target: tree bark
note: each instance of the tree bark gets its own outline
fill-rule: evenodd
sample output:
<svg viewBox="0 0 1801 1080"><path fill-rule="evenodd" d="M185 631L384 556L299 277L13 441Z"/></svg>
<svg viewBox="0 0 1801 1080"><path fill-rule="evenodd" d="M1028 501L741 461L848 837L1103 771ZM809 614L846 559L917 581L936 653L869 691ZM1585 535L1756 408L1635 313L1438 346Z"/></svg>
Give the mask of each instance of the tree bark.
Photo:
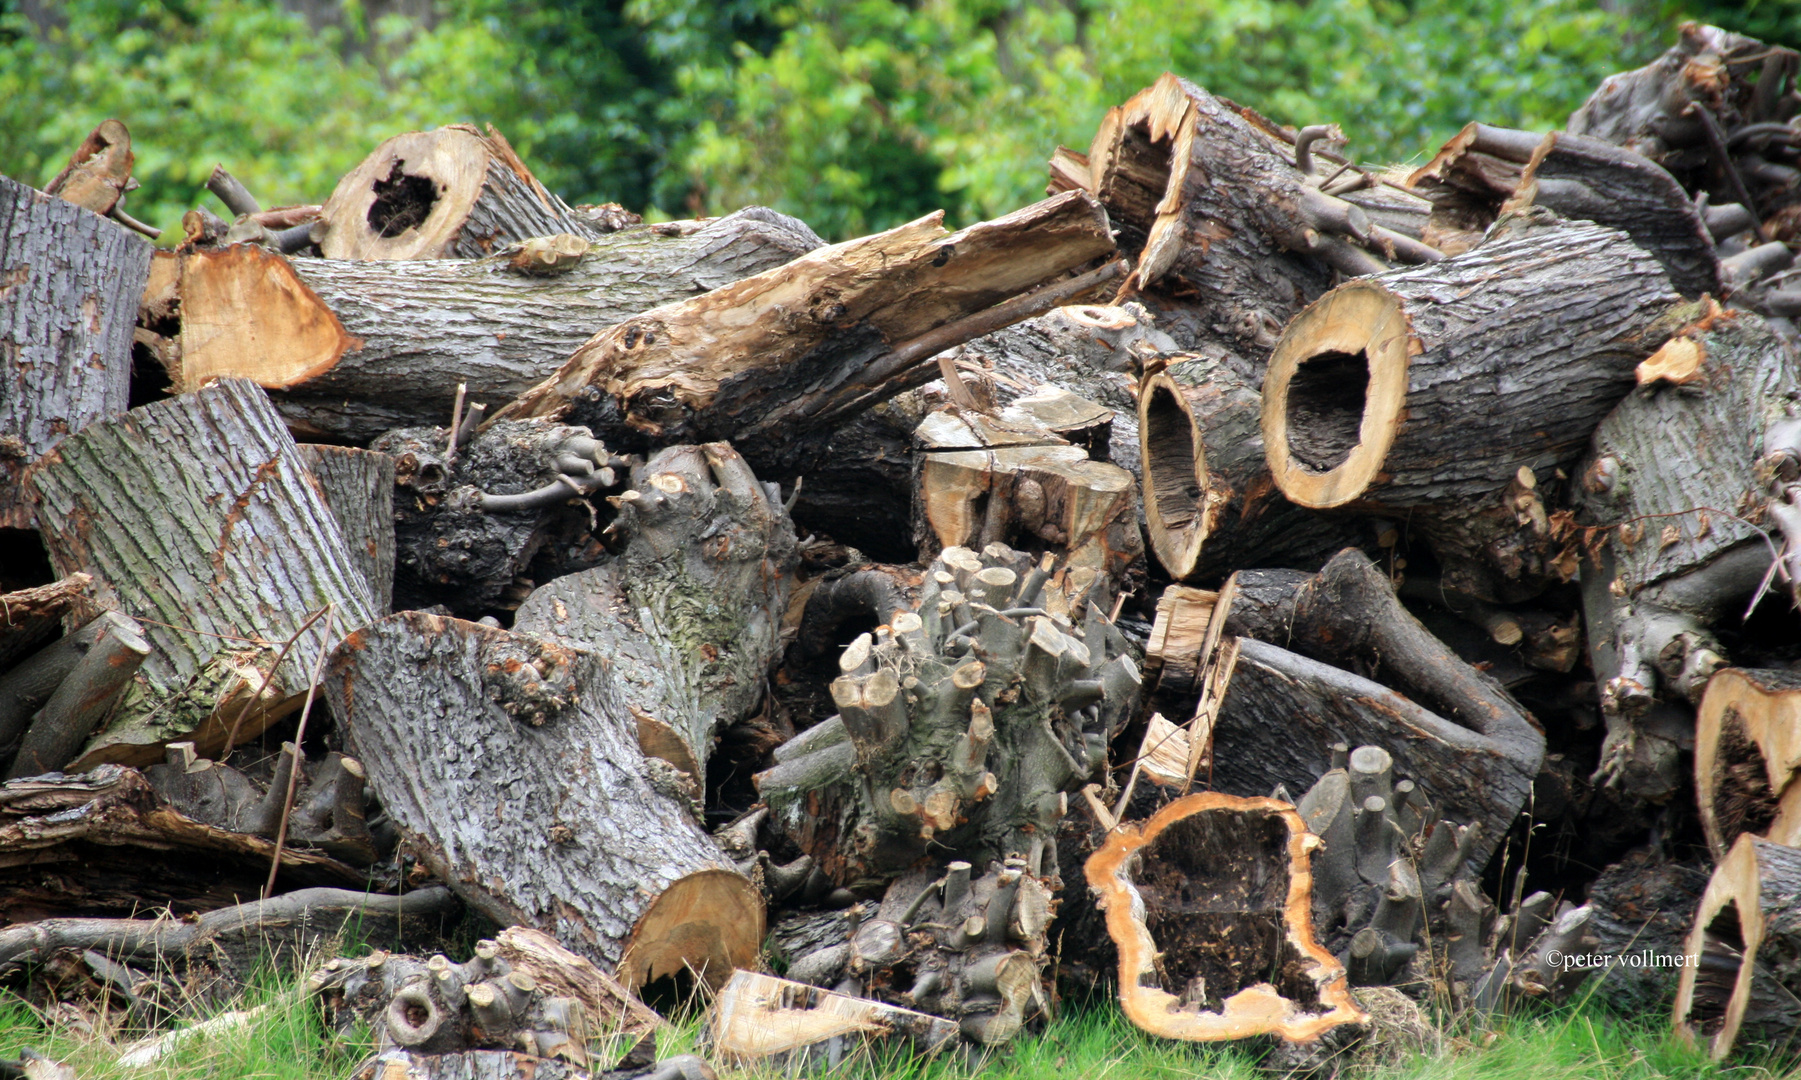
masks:
<svg viewBox="0 0 1801 1080"><path fill-rule="evenodd" d="M70 434L126 408L131 368L131 339L139 301L148 277L151 245L120 226L80 207L0 176L0 279L8 282L6 301L0 312L0 428L0 528L30 528L35 510L25 475L28 466Z"/></svg>
<svg viewBox="0 0 1801 1080"><path fill-rule="evenodd" d="M150 404L71 436L34 469L33 482L43 512L39 529L53 561L64 573L83 569L96 579L96 599L140 620L152 650L113 720L76 762L77 769L108 761L147 765L161 759L163 743L187 737L210 755L234 733L242 741L300 706L318 653L334 645L319 622L302 634L263 688L266 668L307 618L332 605L338 628L357 627L374 616L368 589L294 444L260 388L234 379L189 395Z"/></svg>
<svg viewBox="0 0 1801 1080"><path fill-rule="evenodd" d="M136 622L114 611L104 612L96 621L101 629L31 721L8 770L7 780L59 771L74 759L96 729L101 726L151 650Z"/></svg>
<svg viewBox="0 0 1801 1080"><path fill-rule="evenodd" d="M1743 834L1717 868L1703 895L1690 932L1674 1010L1676 1030L1685 1037L1706 1039L1711 1058L1724 1061L1741 1037L1786 1046L1801 1026L1801 971L1795 958L1801 954L1801 850Z"/></svg>
<svg viewBox="0 0 1801 1080"><path fill-rule="evenodd" d="M426 865L470 904L498 922L532 924L620 977L630 987L690 968L718 986L732 967L751 964L762 936L763 905L753 885L730 868L713 842L690 821L679 776L651 768L637 747L635 728L599 658L534 638L416 612L403 612L369 625L346 640L327 670L327 697L385 810Z"/></svg>
<svg viewBox="0 0 1801 1080"><path fill-rule="evenodd" d="M84 593L92 584L91 575L76 573L47 584L0 594L0 672L11 672L21 661L59 633L65 613L85 599ZM0 677L0 716L4 716L8 697L4 688L11 684Z"/></svg>
<svg viewBox="0 0 1801 1080"><path fill-rule="evenodd" d="M1105 213L1092 198L1075 191L946 236L936 214L877 235L814 251L789 264L692 299L652 310L601 332L575 352L562 369L499 412L500 417L548 416L588 425L609 441L629 434L661 443L731 439L762 475L804 471L796 452L857 412L936 375L932 356L975 337L1078 299L1118 271L1104 268L1068 281L1064 276L1114 252Z"/></svg>
<svg viewBox="0 0 1801 1080"><path fill-rule="evenodd" d="M767 492L728 443L671 448L632 470L630 490L619 496L620 514L611 529L625 540L622 553L598 568L558 579L537 589L516 614L514 629L609 657L625 705L636 721L640 748L703 782L713 742L724 729L750 715L761 701L770 665L777 659L791 576L796 560L795 536L776 492Z"/></svg>
<svg viewBox="0 0 1801 1080"><path fill-rule="evenodd" d="M1408 176L1408 187L1424 194L1434 207L1422 237L1449 255L1459 255L1480 243L1483 234L1518 187L1524 167L1542 141L1539 134L1472 122L1445 143L1428 163Z"/></svg>
<svg viewBox="0 0 1801 1080"><path fill-rule="evenodd" d="M542 186L491 124L484 135L468 124L456 124L425 132L412 132L386 140L339 182L321 211L320 220L325 229L320 245L325 258L368 260L476 258L492 254L512 242L563 233L590 239L601 232Z"/></svg>
<svg viewBox="0 0 1801 1080"><path fill-rule="evenodd" d="M1204 792L1174 801L1142 825L1125 825L1109 833L1105 845L1087 861L1086 877L1106 914L1108 932L1120 950L1119 993L1125 1016L1141 1029L1166 1038L1205 1041L1274 1035L1291 1042L1316 1040L1339 1025L1368 1022L1349 995L1343 967L1313 940L1308 856L1318 843L1292 808L1269 798L1244 799Z"/></svg>
<svg viewBox="0 0 1801 1080"><path fill-rule="evenodd" d="M180 358L169 373L177 390L191 390L220 375L249 378L268 388L292 428L309 436L366 442L390 428L447 422L458 383L467 383L470 401L499 406L555 372L595 331L664 304L679 301L782 265L822 244L802 222L763 208L750 208L720 219L635 228L592 238L577 263L549 276L519 272L503 259L371 262L283 257L251 244L188 255L182 260Z"/></svg>
<svg viewBox="0 0 1801 1080"><path fill-rule="evenodd" d="M1709 679L1697 713L1694 754L1696 793L1702 825L1715 858L1723 860L1740 835L1750 833L1784 845L1801 846L1801 745L1801 677L1790 671L1726 668Z"/></svg>
<svg viewBox="0 0 1801 1080"><path fill-rule="evenodd" d="M394 500L396 472L392 457L378 452L331 445L301 444L297 447L305 464L319 484L323 500L337 522L351 556L368 583L375 615L384 615L391 609L396 555Z"/></svg>

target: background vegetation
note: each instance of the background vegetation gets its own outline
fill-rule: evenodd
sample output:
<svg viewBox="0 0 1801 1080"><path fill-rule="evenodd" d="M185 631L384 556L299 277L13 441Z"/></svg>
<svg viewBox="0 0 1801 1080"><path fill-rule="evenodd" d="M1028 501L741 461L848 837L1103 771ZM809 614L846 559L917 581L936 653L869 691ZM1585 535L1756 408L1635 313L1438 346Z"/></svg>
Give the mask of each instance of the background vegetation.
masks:
<svg viewBox="0 0 1801 1080"><path fill-rule="evenodd" d="M1801 43L1801 0L1119 0L63 0L0 0L0 172L43 184L98 120L117 115L132 127L143 187L128 204L136 216L169 227L193 204L214 162L224 162L269 204L317 201L381 139L404 130L463 120L497 124L551 187L573 202L616 201L653 216L715 213L756 201L802 216L828 237L859 235L943 206L955 225L1008 210L1042 194L1044 159L1058 142L1084 148L1104 110L1171 69L1286 123L1340 122L1364 161L1415 160L1468 120L1540 128L1559 124L1605 74L1642 63L1670 44L1678 20L1694 16L1791 44Z"/></svg>

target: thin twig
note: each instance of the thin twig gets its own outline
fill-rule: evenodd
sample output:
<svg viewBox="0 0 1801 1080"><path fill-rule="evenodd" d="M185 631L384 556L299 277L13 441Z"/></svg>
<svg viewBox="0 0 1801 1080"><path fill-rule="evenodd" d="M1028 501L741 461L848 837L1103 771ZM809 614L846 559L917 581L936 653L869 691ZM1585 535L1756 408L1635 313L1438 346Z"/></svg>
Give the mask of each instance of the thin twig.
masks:
<svg viewBox="0 0 1801 1080"><path fill-rule="evenodd" d="M256 694L246 700L229 730L220 761L228 758L235 744L241 726L253 705L260 700L266 692L274 675L286 658L296 642L313 624L330 610L330 604L307 618L283 645L273 665L265 672L260 686Z"/></svg>
<svg viewBox="0 0 1801 1080"><path fill-rule="evenodd" d="M466 382L458 382L449 429L449 435L444 462L446 471L452 466L458 446L458 438L466 396L467 388Z"/></svg>
<svg viewBox="0 0 1801 1080"><path fill-rule="evenodd" d="M263 894L264 899L270 898L273 894L303 762L303 742L309 715L315 698L325 659L329 649L322 647L315 661L306 698L298 721L294 742L294 761L290 770L279 823L270 873ZM335 617L335 607L327 604L324 634L328 644Z"/></svg>

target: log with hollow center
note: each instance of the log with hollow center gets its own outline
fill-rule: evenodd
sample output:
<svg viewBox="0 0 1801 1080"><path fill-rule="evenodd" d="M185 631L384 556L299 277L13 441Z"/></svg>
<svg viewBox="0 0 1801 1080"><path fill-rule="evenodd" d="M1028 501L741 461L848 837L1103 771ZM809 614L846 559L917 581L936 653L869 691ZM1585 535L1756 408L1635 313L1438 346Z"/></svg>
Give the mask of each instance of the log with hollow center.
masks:
<svg viewBox="0 0 1801 1080"><path fill-rule="evenodd" d="M1714 1061L1725 1059L1742 1036L1782 1045L1790 1042L1801 1028L1801 971L1795 960L1801 953L1801 850L1746 834L1742 834L1715 870L1694 918L1681 964L1674 1011L1675 1031L1690 1039L1703 1038Z"/></svg>
<svg viewBox="0 0 1801 1080"><path fill-rule="evenodd" d="M1801 740L1801 677L1790 671L1727 668L1714 674L1707 684L1697 714L1694 750L1696 795L1703 827L1716 858L1723 858L1742 834L1754 834L1782 844L1801 845Z"/></svg>

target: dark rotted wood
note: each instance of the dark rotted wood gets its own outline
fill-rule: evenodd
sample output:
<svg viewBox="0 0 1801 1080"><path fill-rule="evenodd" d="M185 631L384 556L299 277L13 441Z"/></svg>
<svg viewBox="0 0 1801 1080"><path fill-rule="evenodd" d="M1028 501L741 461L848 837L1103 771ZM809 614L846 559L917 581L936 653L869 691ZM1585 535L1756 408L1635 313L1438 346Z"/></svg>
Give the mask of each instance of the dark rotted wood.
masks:
<svg viewBox="0 0 1801 1080"><path fill-rule="evenodd" d="M534 925L608 970L626 964L632 987L690 965L702 978L721 981L732 966L749 964L762 937L763 900L692 821L686 804L698 791L662 762L648 762L638 747L636 727L600 657L536 638L418 612L403 612L366 626L345 640L327 669L327 698L384 809L426 865L470 904L499 923Z"/></svg>
<svg viewBox="0 0 1801 1080"><path fill-rule="evenodd" d="M640 747L695 777L704 778L713 743L724 729L747 717L760 704L769 667L777 657L796 552L794 529L782 508L779 490L766 490L729 443L666 448L633 470L611 531L625 543L618 555L599 567L540 586L518 610L513 628L607 656L623 702L637 722Z"/></svg>
<svg viewBox="0 0 1801 1080"><path fill-rule="evenodd" d="M1696 907L1708 883L1710 867L1704 858L1679 859L1651 847L1633 850L1604 869L1586 889L1586 904L1594 913L1592 928L1596 939L1591 951L1600 955L1673 957L1682 955ZM1602 973L1592 989L1594 999L1629 1015L1651 1015L1668 1011L1677 982L1669 967L1614 965Z"/></svg>
<svg viewBox="0 0 1801 1080"><path fill-rule="evenodd" d="M41 508L40 531L56 567L93 574L96 599L141 621L151 652L110 723L77 761L82 769L106 760L147 765L162 758L162 743L190 738L207 754L223 744L235 725L240 742L299 707L319 653L334 644L338 634L374 616L367 585L291 439L261 388L240 380L226 380L200 391L141 407L70 436L32 472ZM335 609L331 640L321 619L300 636L263 691L264 672L303 623L329 606Z"/></svg>
<svg viewBox="0 0 1801 1080"><path fill-rule="evenodd" d="M787 263L823 243L801 221L755 206L719 219L641 227L593 237L554 274L520 272L506 258L381 262L283 257L251 244L184 256L180 272L181 322L179 359L169 371L176 389L191 389L219 376L249 377L269 389L285 419L300 433L365 443L390 428L449 422L458 383L468 385L468 401L497 408L552 373L600 328Z"/></svg>
<svg viewBox="0 0 1801 1080"><path fill-rule="evenodd" d="M1741 1039L1779 1046L1788 1044L1801 1028L1801 864L1801 849L1743 834L1716 868L1698 907L1686 943L1686 962L1681 969L1674 1012L1677 1032L1705 1040L1713 1060L1724 1060Z"/></svg>
<svg viewBox="0 0 1801 1080"><path fill-rule="evenodd" d="M1793 735L1801 726L1801 675L1786 670L1727 668L1710 677L1697 710L1694 738L1695 787L1701 822L1716 859L1724 857L1740 834L1750 833L1784 844L1801 844L1801 749Z"/></svg>
<svg viewBox="0 0 1801 1080"><path fill-rule="evenodd" d="M98 419L125 411L131 370L131 340L138 304L148 278L151 244L119 225L83 208L0 175L0 280L7 282L5 302L0 305L0 374L0 528L29 528L33 522L32 495L24 480L25 468L67 436Z"/></svg>
<svg viewBox="0 0 1801 1080"><path fill-rule="evenodd" d="M933 356L956 345L1065 303L1076 302L1118 275L1119 267L1079 273L1115 251L1103 208L1083 192L1070 192L951 235L943 231L938 213L881 234L814 251L781 268L631 318L594 336L556 373L499 412L500 417L546 416L588 425L609 442L631 437L663 444L731 439L761 475L776 477L806 468L797 453L812 438L817 452L831 429L867 407L938 375Z"/></svg>
<svg viewBox="0 0 1801 1080"><path fill-rule="evenodd" d="M1445 143L1428 163L1408 176L1408 187L1423 194L1432 205L1431 215L1422 235L1449 255L1459 254L1480 243L1482 235L1517 188L1522 170L1542 141L1541 134L1472 122Z"/></svg>
<svg viewBox="0 0 1801 1080"><path fill-rule="evenodd" d="M368 583L376 615L388 613L392 600L396 551L394 504L396 476L393 458L380 452L331 445L301 444L297 447L319 486L326 505L337 522L352 557Z"/></svg>

